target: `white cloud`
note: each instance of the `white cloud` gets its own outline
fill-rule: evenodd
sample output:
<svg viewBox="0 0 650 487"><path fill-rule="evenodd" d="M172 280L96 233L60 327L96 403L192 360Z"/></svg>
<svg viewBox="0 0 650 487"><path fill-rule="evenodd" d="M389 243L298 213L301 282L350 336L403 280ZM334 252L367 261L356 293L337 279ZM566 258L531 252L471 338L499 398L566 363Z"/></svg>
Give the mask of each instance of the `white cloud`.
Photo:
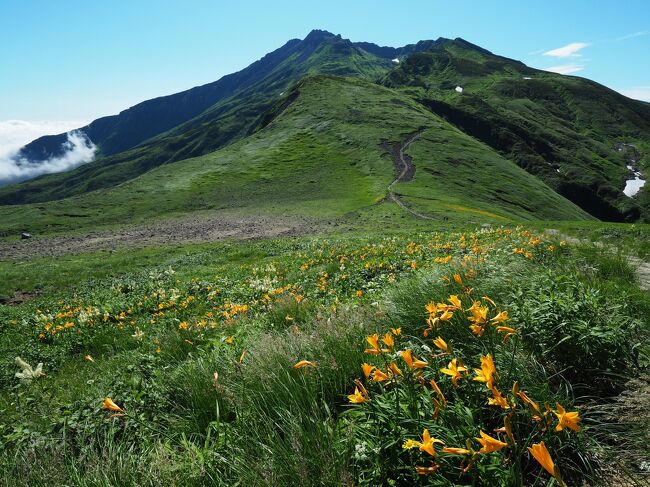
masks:
<svg viewBox="0 0 650 487"><path fill-rule="evenodd" d="M584 66L579 65L575 64L568 64L564 65L560 65L546 68L540 68L546 71L552 72L565 75L580 71L584 69Z"/></svg>
<svg viewBox="0 0 650 487"><path fill-rule="evenodd" d="M0 186L32 178L42 174L64 171L90 161L94 158L96 147L83 132L77 130L69 131L74 128L85 125L85 122L67 121L44 121L34 122L15 120L0 121ZM67 133L67 141L62 144L63 154L45 161L33 163L17 156L19 149L41 135Z"/></svg>
<svg viewBox="0 0 650 487"><path fill-rule="evenodd" d="M633 99L645 101L650 102L650 86L644 86L640 87L635 87L627 89L619 90L620 93L628 97Z"/></svg>
<svg viewBox="0 0 650 487"><path fill-rule="evenodd" d="M630 39L643 36L650 34L650 31L638 31L640 32L635 32L618 38L616 39L617 41L621 41Z"/></svg>
<svg viewBox="0 0 650 487"><path fill-rule="evenodd" d="M572 43L562 47L548 51L543 53L544 56L557 57L561 58L570 57L574 57L581 56L577 52L584 48L590 45L586 43L578 42L576 43Z"/></svg>
<svg viewBox="0 0 650 487"><path fill-rule="evenodd" d="M10 155L15 153L22 147L28 143L44 135L60 134L85 125L85 122L75 121L35 121L13 120L7 120L5 121L0 121L0 160L5 158Z"/></svg>

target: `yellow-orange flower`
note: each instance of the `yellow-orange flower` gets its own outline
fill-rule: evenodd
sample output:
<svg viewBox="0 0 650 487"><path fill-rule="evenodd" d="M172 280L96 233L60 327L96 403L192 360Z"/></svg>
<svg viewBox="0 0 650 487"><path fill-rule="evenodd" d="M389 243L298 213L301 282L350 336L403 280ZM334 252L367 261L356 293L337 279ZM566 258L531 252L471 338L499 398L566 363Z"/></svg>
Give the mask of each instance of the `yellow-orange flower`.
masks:
<svg viewBox="0 0 650 487"><path fill-rule="evenodd" d="M369 402L370 400L368 396L364 395L360 392L358 387L355 387L355 393L347 396L349 401L354 404L359 404Z"/></svg>
<svg viewBox="0 0 650 487"><path fill-rule="evenodd" d="M531 409L533 409L533 411L539 415L541 415L541 411L539 405L534 401L527 396L525 392L521 390L517 390L516 394L527 404L528 404Z"/></svg>
<svg viewBox="0 0 650 487"><path fill-rule="evenodd" d="M453 316L453 312L446 310L440 315L439 319L443 321L447 321L451 319Z"/></svg>
<svg viewBox="0 0 650 487"><path fill-rule="evenodd" d="M461 309L461 302L459 298L455 295L450 295L448 299L448 301L452 304L454 308L459 309Z"/></svg>
<svg viewBox="0 0 650 487"><path fill-rule="evenodd" d="M508 312L506 311L502 311L490 320L493 322L498 323L505 323L508 319Z"/></svg>
<svg viewBox="0 0 650 487"><path fill-rule="evenodd" d="M473 324L469 326L470 330L477 336L480 337L484 334L485 330L484 326L482 325L477 324Z"/></svg>
<svg viewBox="0 0 650 487"><path fill-rule="evenodd" d="M381 382L386 381L390 379L390 376L385 373L378 368L375 368L373 375L373 381L376 382Z"/></svg>
<svg viewBox="0 0 650 487"><path fill-rule="evenodd" d="M444 395L438 385L434 379L430 379L430 384L440 398L444 406L445 403L446 405L446 399Z"/></svg>
<svg viewBox="0 0 650 487"><path fill-rule="evenodd" d="M363 363L362 365L362 369L365 377L368 378L373 370L375 369L375 366L371 365L367 363Z"/></svg>
<svg viewBox="0 0 650 487"><path fill-rule="evenodd" d="M498 451L507 446L507 443L501 441L488 435L481 430L480 433L481 437L476 439L482 446L479 452L482 453L489 453Z"/></svg>
<svg viewBox="0 0 650 487"><path fill-rule="evenodd" d="M316 367L316 364L313 362L306 360L301 360L294 365L294 368L298 369L308 367Z"/></svg>
<svg viewBox="0 0 650 487"><path fill-rule="evenodd" d="M448 352L448 346L446 342L439 335L434 341L433 339L433 344L439 349L445 352Z"/></svg>
<svg viewBox="0 0 650 487"><path fill-rule="evenodd" d="M581 431L581 427L577 424L581 421L581 419L578 412L567 412L558 402L556 405L556 410L554 413L557 417L559 421L555 429L556 432L563 430L566 427L572 430L577 432Z"/></svg>
<svg viewBox="0 0 650 487"><path fill-rule="evenodd" d="M473 323L478 325L486 322L487 320L488 306L482 306L480 301L474 301L471 307L466 310L470 312L471 316L468 317L468 320Z"/></svg>
<svg viewBox="0 0 650 487"><path fill-rule="evenodd" d="M510 337L517 333L516 329L506 326L497 326L496 328L497 332L501 333L505 333L505 335L502 342L506 343Z"/></svg>
<svg viewBox="0 0 650 487"><path fill-rule="evenodd" d="M439 443L437 444L444 444L444 441L435 438L430 435L428 429L424 429L421 443L419 448L420 450L429 454L432 456L436 456L436 452L433 444Z"/></svg>
<svg viewBox="0 0 650 487"><path fill-rule="evenodd" d="M496 307L496 303L490 298L487 296L483 296L482 299L483 299L490 303L491 305Z"/></svg>
<svg viewBox="0 0 650 487"><path fill-rule="evenodd" d="M382 338L381 340L384 344L390 348L394 347L394 341L393 337L390 333L386 333Z"/></svg>
<svg viewBox="0 0 650 487"><path fill-rule="evenodd" d="M511 404L507 400L496 387L492 387L491 390L493 397L488 399L488 404L498 406L504 409L511 409Z"/></svg>
<svg viewBox="0 0 650 487"><path fill-rule="evenodd" d="M402 371L399 368L395 362L391 362L388 367L389 370L395 375L402 375Z"/></svg>
<svg viewBox="0 0 650 487"><path fill-rule="evenodd" d="M459 378L462 378L462 373L467 371L468 369L462 365L458 365L456 357L448 363L447 368L441 368L440 371L444 374L451 376L451 379L454 386L457 387Z"/></svg>
<svg viewBox="0 0 650 487"><path fill-rule="evenodd" d="M379 336L378 334L374 334L366 338L367 342L371 345L372 348L367 349L366 348L365 353L374 354L379 354L388 350L381 349L380 345L379 344Z"/></svg>
<svg viewBox="0 0 650 487"><path fill-rule="evenodd" d="M416 473L420 475L427 475L435 473L440 467L440 465L438 464L434 464L428 467L420 466L416 466Z"/></svg>
<svg viewBox="0 0 650 487"><path fill-rule="evenodd" d="M446 453L458 455L467 455L472 453L471 450L470 450L463 448L448 447L444 447L441 451L444 453Z"/></svg>
<svg viewBox="0 0 650 487"><path fill-rule="evenodd" d="M528 448L529 451L539 464L559 482L562 487L566 485L561 478L559 470L555 465L543 440L539 443L535 444Z"/></svg>
<svg viewBox="0 0 650 487"><path fill-rule="evenodd" d="M123 409L113 402L113 401L110 397L106 397L103 401L102 405L103 409L122 413L126 412Z"/></svg>
<svg viewBox="0 0 650 487"><path fill-rule="evenodd" d="M482 356L480 360L481 362L481 369L475 369L476 376L472 380L486 383L487 389L492 389L494 386L494 382L498 376L491 353L486 355L487 356Z"/></svg>
<svg viewBox="0 0 650 487"><path fill-rule="evenodd" d="M428 362L417 359L413 359L411 350L405 350L400 353L402 357L407 364L410 369L418 369L425 368L428 364Z"/></svg>

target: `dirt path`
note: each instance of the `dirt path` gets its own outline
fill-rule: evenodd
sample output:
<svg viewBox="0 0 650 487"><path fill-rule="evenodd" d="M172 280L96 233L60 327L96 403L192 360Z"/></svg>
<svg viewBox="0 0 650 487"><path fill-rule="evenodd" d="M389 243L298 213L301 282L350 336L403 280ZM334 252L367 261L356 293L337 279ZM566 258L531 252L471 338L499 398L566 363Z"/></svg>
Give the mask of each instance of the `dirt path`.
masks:
<svg viewBox="0 0 650 487"><path fill-rule="evenodd" d="M407 138L403 143L392 145L384 144L384 148L389 151L393 159L396 168L399 173L397 177L388 185L388 198L395 202L399 206L406 211L417 218L435 220L435 218L418 212L412 209L401 200L398 194L393 191L393 186L399 182L406 182L412 180L415 174L415 166L412 162L412 158L405 153L406 149L416 140L420 137L422 131L418 131Z"/></svg>
<svg viewBox="0 0 650 487"><path fill-rule="evenodd" d="M35 236L31 239L7 242L0 242L0 260L9 261L33 257L56 256L96 251L110 251L122 248L139 248L152 245L209 242L228 238L239 239L251 239L299 235L316 232L324 225L306 218L295 217L243 216L239 217L218 215L200 216L193 215L186 217L124 227L110 231L99 231L83 235L43 237Z"/></svg>

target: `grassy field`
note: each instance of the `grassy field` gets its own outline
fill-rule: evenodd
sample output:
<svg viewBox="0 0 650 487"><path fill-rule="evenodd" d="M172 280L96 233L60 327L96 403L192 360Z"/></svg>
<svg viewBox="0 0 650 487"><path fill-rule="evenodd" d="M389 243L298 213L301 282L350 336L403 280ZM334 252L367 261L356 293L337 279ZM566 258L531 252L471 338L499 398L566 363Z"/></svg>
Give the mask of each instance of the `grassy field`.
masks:
<svg viewBox="0 0 650 487"><path fill-rule="evenodd" d="M527 448L544 443L559 470L555 474L569 485L622 478L641 479L640 461L647 453L647 413L628 419L635 405L619 401L615 411L609 398L643 392L640 380L649 365L650 299L635 283L635 273L623 256L600 251L587 238L603 240L617 228L588 224L573 231L585 244L566 243L562 234L542 234L542 228L507 227L455 230L428 222L430 229L393 225L388 233L364 228L345 234L253 241L165 246L0 263L0 270L24 290L42 292L19 306L0 306L0 471L6 485L391 485L546 485L551 477ZM642 253L625 243L650 242L647 228L641 225L614 242L627 252ZM19 380L16 355L32 367L42 361L45 375ZM580 418L559 420L560 407ZM481 432L495 439L492 453ZM468 369L448 376L450 369L462 365ZM428 444L426 434L445 442Z"/></svg>

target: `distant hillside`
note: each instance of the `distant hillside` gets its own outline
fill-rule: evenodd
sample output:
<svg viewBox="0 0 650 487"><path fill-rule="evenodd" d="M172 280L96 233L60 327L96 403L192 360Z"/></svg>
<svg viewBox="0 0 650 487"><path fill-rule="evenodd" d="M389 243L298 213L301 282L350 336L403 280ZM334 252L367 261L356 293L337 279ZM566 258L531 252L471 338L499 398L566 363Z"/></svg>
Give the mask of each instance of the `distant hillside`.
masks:
<svg viewBox="0 0 650 487"><path fill-rule="evenodd" d="M429 117L409 129L422 131L421 140L411 148L415 154L423 149L426 141L434 143L436 169L418 171L409 186L404 186L404 199L431 211L425 193L440 185L439 177L463 174L465 179L455 205L488 210L494 204L497 213L528 218L584 218L585 212L600 219L614 221L646 221L650 219L650 187L643 188L633 199L622 194L626 179L631 178L630 164L636 170L647 171L650 151L650 104L630 100L592 81L531 69L520 62L499 56L462 39L423 41L397 49L363 42L355 43L324 31L312 31L304 40L292 40L245 69L210 84L173 95L143 102L113 117L104 117L83 129L99 148L98 159L68 172L44 176L0 189L0 205L19 205L48 202L91 193L93 198L122 187L162 165L179 173L166 177L183 179L187 170L204 155L221 161L236 144L269 136L268 127L296 102L305 80L321 75L362 80L362 88L373 92L379 85L391 90L396 100ZM441 140L433 140L428 129L443 118L457 135L482 148L474 152L461 143L453 155ZM319 122L330 129L348 121L339 114L339 94L332 90L329 97L312 97L313 110L330 114ZM55 155L63 136L43 137L23 148L22 155L36 161ZM513 179L502 175L510 174L512 167L527 171L540 186L529 194L507 185L523 181L522 171ZM481 180L471 174L484 164L497 164L500 177ZM391 126L400 110L375 113L370 125ZM533 203L540 192L554 191L563 198L555 199L556 209ZM371 146L367 140L349 140L356 151L371 153L380 141L373 139ZM498 185L490 191L464 191L472 181ZM340 156L332 147L319 159L326 168ZM410 132L393 132L382 137L395 143ZM320 126L310 126L309 135L322 144ZM233 174L243 161L233 160ZM167 211L190 211L182 205ZM263 151L254 157L272 157ZM149 198L155 202L155 185ZM583 210L577 212L568 199ZM449 188L458 182L446 180Z"/></svg>
<svg viewBox="0 0 650 487"><path fill-rule="evenodd" d="M494 55L461 39L457 39L409 57L383 79L386 86L402 89L432 111L442 116L470 135L486 143L525 169L543 180L558 192L598 218L612 221L637 220L642 215L648 217L647 199L629 199L622 191L631 174L627 167L631 153L619 150L622 143L634 144L646 155L650 147L650 104L634 101L596 83L582 78L559 75L530 68L516 61ZM462 87L462 94L455 91L457 86Z"/></svg>
<svg viewBox="0 0 650 487"><path fill-rule="evenodd" d="M393 190L403 203L437 221L498 222L539 219L589 219L588 215L533 176L424 108L408 96L365 80L321 75L304 79L269 115L268 123L253 135L207 155L164 165L118 186L47 203L0 207L0 231L5 234L15 233L26 227L35 232L75 230L124 223L145 221L151 218L202 210L221 210L240 214L301 215L322 219L357 216L379 220L390 213L408 214L388 199L388 185L396 178L396 167L387 148L392 144L399 144L416 132L421 136L406 150L416 168L412 180L395 184Z"/></svg>

